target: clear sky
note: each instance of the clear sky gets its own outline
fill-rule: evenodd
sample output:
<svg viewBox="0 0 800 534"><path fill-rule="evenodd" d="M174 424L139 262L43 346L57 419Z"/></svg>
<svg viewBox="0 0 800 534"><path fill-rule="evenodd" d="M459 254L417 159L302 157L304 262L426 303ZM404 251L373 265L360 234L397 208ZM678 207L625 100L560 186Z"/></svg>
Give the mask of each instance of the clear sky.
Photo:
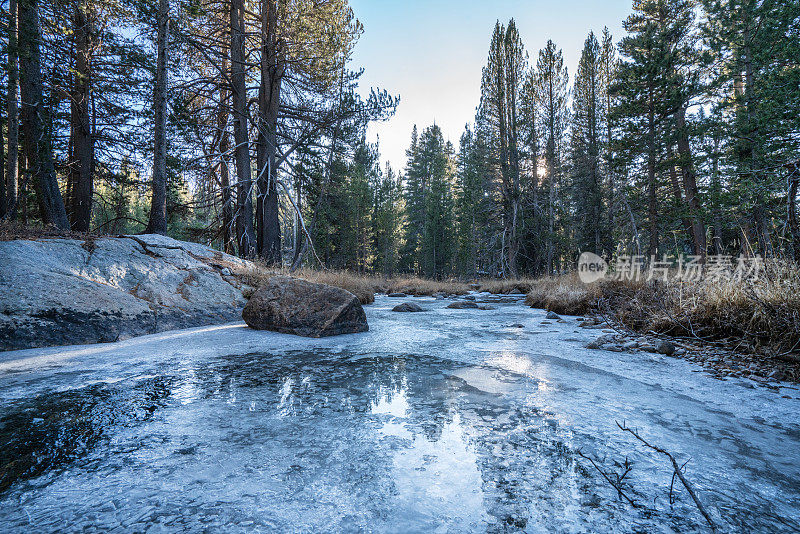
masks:
<svg viewBox="0 0 800 534"><path fill-rule="evenodd" d="M631 11L631 0L496 0L492 1L460 0L349 0L355 14L366 28L355 50L353 65L366 68L361 80L361 88L379 87L400 95L401 101L395 116L387 122L370 126L368 134L371 142L379 135L382 160L389 161L396 170L402 170L405 164L405 152L410 140L412 125L417 124L420 130L435 121L456 147L465 124L473 120L480 93L481 70L487 60L489 43L496 19L504 23L514 17L531 62L535 62L538 52L550 37L561 49L572 80L583 44L590 29L599 34L607 25L617 43L623 34L622 22Z"/></svg>

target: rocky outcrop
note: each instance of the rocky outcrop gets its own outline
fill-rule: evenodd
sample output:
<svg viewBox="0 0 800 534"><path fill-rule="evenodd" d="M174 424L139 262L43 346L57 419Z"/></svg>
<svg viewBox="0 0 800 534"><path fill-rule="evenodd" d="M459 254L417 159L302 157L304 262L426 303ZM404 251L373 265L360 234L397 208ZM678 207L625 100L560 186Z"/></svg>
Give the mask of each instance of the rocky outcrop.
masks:
<svg viewBox="0 0 800 534"><path fill-rule="evenodd" d="M335 287L286 276L276 276L269 279L266 284L253 294L242 313L242 317L250 327L260 330L268 330L310 337L320 337L368 331L368 327L365 313L358 298L348 291Z"/></svg>
<svg viewBox="0 0 800 534"><path fill-rule="evenodd" d="M198 244L183 242L159 235L140 235L96 239L89 241L66 239L20 240L0 242L0 350L113 341L135 336L173 329L237 320L245 301L240 283L230 272L248 265L245 261Z"/></svg>

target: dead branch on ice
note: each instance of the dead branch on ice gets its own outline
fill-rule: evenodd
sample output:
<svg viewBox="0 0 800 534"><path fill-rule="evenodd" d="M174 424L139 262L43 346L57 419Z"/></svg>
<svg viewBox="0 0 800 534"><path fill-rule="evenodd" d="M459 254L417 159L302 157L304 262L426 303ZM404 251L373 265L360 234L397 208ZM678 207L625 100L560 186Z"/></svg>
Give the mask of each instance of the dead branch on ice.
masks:
<svg viewBox="0 0 800 534"><path fill-rule="evenodd" d="M632 468L626 456L625 462L623 465L623 471L621 474L614 472L608 474L602 470L600 468L592 458L584 454L580 449L575 452L581 457L589 461L592 465L603 477L617 492L620 499L623 499L630 503L633 507L639 507L639 505L625 493L622 487L624 479L628 475ZM613 474L614 479L610 478Z"/></svg>
<svg viewBox="0 0 800 534"><path fill-rule="evenodd" d="M700 512L713 530L716 530L716 526L700 500L699 499L691 484L685 477L682 472L683 468L678 463L672 454L660 447L651 444L644 439L634 430L626 426L625 421L621 424L615 420L618 427L622 430L631 434L647 447L655 451L668 457L672 464L674 470L673 479L677 476L691 497ZM670 500L672 503L672 483L670 489Z"/></svg>

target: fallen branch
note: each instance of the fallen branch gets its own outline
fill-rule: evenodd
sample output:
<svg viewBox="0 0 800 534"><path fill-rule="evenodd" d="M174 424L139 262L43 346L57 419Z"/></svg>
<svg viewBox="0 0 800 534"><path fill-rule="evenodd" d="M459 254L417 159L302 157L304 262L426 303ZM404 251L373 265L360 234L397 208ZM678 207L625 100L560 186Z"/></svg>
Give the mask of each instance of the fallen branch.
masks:
<svg viewBox="0 0 800 534"><path fill-rule="evenodd" d="M657 452L666 456L670 459L674 470L673 483L675 475L679 479L693 500L698 509L713 530L717 530L715 524L699 499L690 482L683 476L682 468L678 463L672 454L660 447L650 444L635 431L631 428L627 427L625 423L621 424L615 421L618 427L622 430L628 432L647 447ZM670 489L670 501L672 501L672 486Z"/></svg>
<svg viewBox="0 0 800 534"><path fill-rule="evenodd" d="M622 482L631 470L632 468L626 457L624 466L624 470L622 474L613 473L616 477L616 481L612 480L610 476L602 470L600 468L592 458L586 455L580 450L576 451L577 455L589 461L592 465L617 492L620 499L624 499L630 503L634 507L639 507L639 505L624 492L622 488Z"/></svg>

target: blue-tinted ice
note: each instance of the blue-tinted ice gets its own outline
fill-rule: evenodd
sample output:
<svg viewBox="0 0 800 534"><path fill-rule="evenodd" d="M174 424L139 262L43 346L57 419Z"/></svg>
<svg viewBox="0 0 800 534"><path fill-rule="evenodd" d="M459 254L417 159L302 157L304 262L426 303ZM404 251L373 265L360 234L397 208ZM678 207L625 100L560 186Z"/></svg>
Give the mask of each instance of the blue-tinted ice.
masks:
<svg viewBox="0 0 800 534"><path fill-rule="evenodd" d="M774 391L738 379L726 382L713 379L688 362L657 355L589 351L582 346L598 332L576 328L575 321L540 325L545 313L516 304L501 304L495 311L443 309L447 302L415 298L430 311L411 315L388 311L399 301L382 298L367 310L371 332L319 340L250 330L239 324L159 334L115 344L22 351L0 354L0 530L7 532L118 530L124 531L469 532L660 532L705 530L708 526L683 489L675 485L676 503L669 505L670 463L615 427L622 420L687 464L686 473L722 531L794 531L800 528L800 401L797 389ZM609 474L628 458L634 465L624 488L641 506L628 505L592 466L576 453L580 449Z"/></svg>

